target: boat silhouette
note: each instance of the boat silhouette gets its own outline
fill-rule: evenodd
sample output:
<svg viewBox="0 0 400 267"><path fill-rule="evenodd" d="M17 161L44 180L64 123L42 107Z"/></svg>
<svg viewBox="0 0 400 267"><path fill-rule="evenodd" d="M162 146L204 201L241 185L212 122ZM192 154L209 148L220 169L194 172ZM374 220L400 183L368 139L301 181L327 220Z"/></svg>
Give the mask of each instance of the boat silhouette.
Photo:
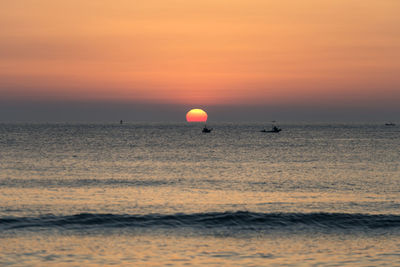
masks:
<svg viewBox="0 0 400 267"><path fill-rule="evenodd" d="M212 128L208 128L205 126L202 130L203 133L209 133L214 129Z"/></svg>
<svg viewBox="0 0 400 267"><path fill-rule="evenodd" d="M268 131L264 129L259 132L272 133L280 133L278 132L282 131L282 129L277 127L278 126L273 126L271 130Z"/></svg>

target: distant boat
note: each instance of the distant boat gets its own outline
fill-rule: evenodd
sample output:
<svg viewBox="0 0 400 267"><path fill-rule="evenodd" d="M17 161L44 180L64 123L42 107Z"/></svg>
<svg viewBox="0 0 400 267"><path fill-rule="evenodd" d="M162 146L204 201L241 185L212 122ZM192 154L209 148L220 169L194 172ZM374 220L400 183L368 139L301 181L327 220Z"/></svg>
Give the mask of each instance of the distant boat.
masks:
<svg viewBox="0 0 400 267"><path fill-rule="evenodd" d="M389 122L391 123L385 123L385 126L395 126L395 123Z"/></svg>
<svg viewBox="0 0 400 267"><path fill-rule="evenodd" d="M268 131L264 129L259 132L270 133L278 133L283 130L277 126L276 127L276 122L274 119L272 122L272 129Z"/></svg>
<svg viewBox="0 0 400 267"><path fill-rule="evenodd" d="M204 133L209 133L214 129L212 128L208 128L205 126L202 131Z"/></svg>
<svg viewBox="0 0 400 267"><path fill-rule="evenodd" d="M273 126L271 130L268 131L264 129L259 132L272 133L280 133L278 132L282 131L282 129L277 127L278 126Z"/></svg>

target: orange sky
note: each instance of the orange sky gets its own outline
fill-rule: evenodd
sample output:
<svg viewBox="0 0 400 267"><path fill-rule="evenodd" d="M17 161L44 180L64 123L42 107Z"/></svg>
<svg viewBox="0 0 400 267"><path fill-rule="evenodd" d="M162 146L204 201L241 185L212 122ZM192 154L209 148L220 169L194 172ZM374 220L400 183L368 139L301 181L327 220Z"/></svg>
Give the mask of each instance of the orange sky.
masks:
<svg viewBox="0 0 400 267"><path fill-rule="evenodd" d="M0 98L5 99L120 101L155 102L197 105L240 104L310 104L355 103L367 106L377 102L383 105L397 105L400 99L400 0L300 0L204 0L200 1L182 0L114 0L79 1L75 0L2 0L0 12Z"/></svg>

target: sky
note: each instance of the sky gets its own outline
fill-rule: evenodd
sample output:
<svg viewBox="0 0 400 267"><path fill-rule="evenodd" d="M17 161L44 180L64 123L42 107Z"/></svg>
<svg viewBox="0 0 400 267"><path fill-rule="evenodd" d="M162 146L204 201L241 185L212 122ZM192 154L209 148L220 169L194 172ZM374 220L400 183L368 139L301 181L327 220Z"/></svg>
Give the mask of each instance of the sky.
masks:
<svg viewBox="0 0 400 267"><path fill-rule="evenodd" d="M94 1L68 0L1 0L0 19L0 121L112 121L121 119L139 121L184 121L186 112L192 108L202 108L209 113L209 120L242 121L258 121L274 119L313 121L343 121L396 120L400 117L400 1L396 0L204 0L200 1L184 0L98 0Z"/></svg>

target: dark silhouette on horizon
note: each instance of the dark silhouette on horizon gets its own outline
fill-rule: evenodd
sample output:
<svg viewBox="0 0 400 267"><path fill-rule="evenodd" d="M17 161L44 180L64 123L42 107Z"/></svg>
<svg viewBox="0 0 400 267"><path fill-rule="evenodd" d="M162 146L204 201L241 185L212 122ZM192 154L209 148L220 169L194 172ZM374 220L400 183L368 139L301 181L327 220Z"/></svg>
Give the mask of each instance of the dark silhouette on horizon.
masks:
<svg viewBox="0 0 400 267"><path fill-rule="evenodd" d="M275 133L279 133L282 129L278 127L275 125L276 121L274 119L272 122L272 129L268 131L264 129L259 132Z"/></svg>
<svg viewBox="0 0 400 267"><path fill-rule="evenodd" d="M280 133L278 132L282 131L282 129L277 127L278 126L273 126L273 127L272 129L268 131L264 129L259 132L275 133Z"/></svg>
<svg viewBox="0 0 400 267"><path fill-rule="evenodd" d="M209 133L214 129L212 128L207 128L206 124L202 130L203 133Z"/></svg>

